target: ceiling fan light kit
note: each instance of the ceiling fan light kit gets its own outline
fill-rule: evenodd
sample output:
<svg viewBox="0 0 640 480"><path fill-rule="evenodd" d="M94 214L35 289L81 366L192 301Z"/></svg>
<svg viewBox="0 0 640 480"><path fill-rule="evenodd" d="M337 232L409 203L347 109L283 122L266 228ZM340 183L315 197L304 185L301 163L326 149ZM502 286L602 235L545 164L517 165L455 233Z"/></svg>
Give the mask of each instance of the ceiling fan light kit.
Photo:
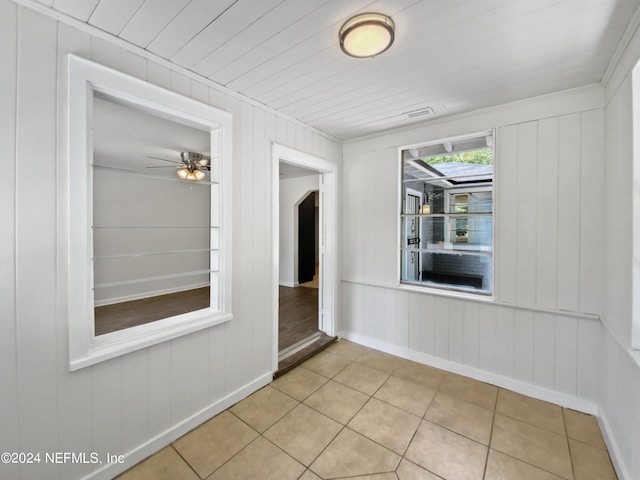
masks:
<svg viewBox="0 0 640 480"><path fill-rule="evenodd" d="M199 153L183 151L185 152L180 152L180 162L152 156L148 157L154 159L175 164L176 173L179 178L192 181L198 181L205 178L205 171L210 170L210 158ZM165 167L152 166L146 168L165 168Z"/></svg>
<svg viewBox="0 0 640 480"><path fill-rule="evenodd" d="M393 44L395 35L395 25L391 18L385 15L377 13L364 13L355 16L346 21L340 30L339 36L341 49L347 55L358 58L367 58L376 56L384 52Z"/></svg>
<svg viewBox="0 0 640 480"><path fill-rule="evenodd" d="M195 181L202 180L205 176L204 172L200 170L195 170L191 171L186 168L181 168L177 170L177 175L182 179Z"/></svg>

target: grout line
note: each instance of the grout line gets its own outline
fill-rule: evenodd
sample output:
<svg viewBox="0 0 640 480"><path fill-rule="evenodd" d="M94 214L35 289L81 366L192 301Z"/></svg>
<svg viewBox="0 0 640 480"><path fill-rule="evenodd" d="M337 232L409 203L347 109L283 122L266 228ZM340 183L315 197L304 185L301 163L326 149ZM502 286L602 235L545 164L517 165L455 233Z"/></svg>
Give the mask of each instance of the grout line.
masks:
<svg viewBox="0 0 640 480"><path fill-rule="evenodd" d="M186 464L195 474L198 478L202 479L202 477L195 470L192 466L182 454L175 448L174 443L175 442L169 443L169 447L173 449L176 453Z"/></svg>
<svg viewBox="0 0 640 480"><path fill-rule="evenodd" d="M565 409L561 408L564 429L567 442L567 446L569 454L569 456L573 478L575 478L575 469L574 460L571 448L570 441L567 424L566 425Z"/></svg>

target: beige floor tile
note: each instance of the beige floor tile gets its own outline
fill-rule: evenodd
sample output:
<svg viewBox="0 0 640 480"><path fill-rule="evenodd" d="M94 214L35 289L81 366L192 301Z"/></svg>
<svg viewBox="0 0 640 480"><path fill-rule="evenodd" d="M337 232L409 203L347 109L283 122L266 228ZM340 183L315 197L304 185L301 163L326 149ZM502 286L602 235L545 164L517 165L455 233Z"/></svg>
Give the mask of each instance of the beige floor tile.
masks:
<svg viewBox="0 0 640 480"><path fill-rule="evenodd" d="M403 458L396 472L399 480L441 480L441 477L438 477L430 472L415 464Z"/></svg>
<svg viewBox="0 0 640 480"><path fill-rule="evenodd" d="M499 391L496 409L499 413L554 432L564 435L566 434L563 415L562 408L556 405L543 401L522 395L508 390L500 389Z"/></svg>
<svg viewBox="0 0 640 480"><path fill-rule="evenodd" d="M482 480L487 452L487 447L460 435L427 421L423 421L409 447L404 457L410 461L447 480Z"/></svg>
<svg viewBox="0 0 640 480"><path fill-rule="evenodd" d="M596 417L572 410L568 409L563 409L564 417L568 435L571 438L598 448L607 449Z"/></svg>
<svg viewBox="0 0 640 480"><path fill-rule="evenodd" d="M328 378L332 378L345 368L345 367L351 363L350 359L328 352L326 350L314 356L302 364L303 367L313 371Z"/></svg>
<svg viewBox="0 0 640 480"><path fill-rule="evenodd" d="M500 414L496 413L490 447L566 479L573 479L567 437Z"/></svg>
<svg viewBox="0 0 640 480"><path fill-rule="evenodd" d="M269 386L266 386L232 407L230 410L248 424L259 432L263 432L290 411L297 406L299 402L275 389Z"/></svg>
<svg viewBox="0 0 640 480"><path fill-rule="evenodd" d="M488 446L491 435L494 411L479 406L459 399L449 395L438 392L430 405L425 417L425 419Z"/></svg>
<svg viewBox="0 0 640 480"><path fill-rule="evenodd" d="M395 376L391 376L374 395L377 398L421 417L425 414L428 407L436 393L436 390Z"/></svg>
<svg viewBox="0 0 640 480"><path fill-rule="evenodd" d="M359 434L345 427L311 466L311 470L323 478L334 478L349 477L379 473L394 472L400 460L399 456Z"/></svg>
<svg viewBox="0 0 640 480"><path fill-rule="evenodd" d="M210 474L257 437L257 432L248 426L242 421L227 411L223 412L177 440L173 444L175 448L202 478Z"/></svg>
<svg viewBox="0 0 640 480"><path fill-rule="evenodd" d="M407 361L394 372L394 376L434 389L438 388L444 379L446 374L444 371L422 364L410 361Z"/></svg>
<svg viewBox="0 0 640 480"><path fill-rule="evenodd" d="M485 480L562 480L562 478L521 461L492 449L490 449L485 476Z"/></svg>
<svg viewBox="0 0 640 480"><path fill-rule="evenodd" d="M302 401L308 397L329 380L329 379L303 367L299 367L294 369L272 382L271 386L296 399Z"/></svg>
<svg viewBox="0 0 640 480"><path fill-rule="evenodd" d="M391 374L405 362L405 360L399 357L375 350L369 350L355 360L356 362L381 371Z"/></svg>
<svg viewBox="0 0 640 480"><path fill-rule="evenodd" d="M322 479L310 470L306 470L299 480L322 480Z"/></svg>
<svg viewBox="0 0 640 480"><path fill-rule="evenodd" d="M253 442L211 475L207 480L297 480L305 470L305 467L263 437L259 437Z"/></svg>
<svg viewBox="0 0 640 480"><path fill-rule="evenodd" d="M329 381L311 396L305 400L305 404L335 420L344 425L348 423L367 401L370 397L349 387L333 381Z"/></svg>
<svg viewBox="0 0 640 480"><path fill-rule="evenodd" d="M305 465L309 466L321 452L336 436L343 426L337 422L301 404L276 423L265 432L264 436Z"/></svg>
<svg viewBox="0 0 640 480"><path fill-rule="evenodd" d="M380 371L357 363L352 363L334 377L335 381L343 384L368 395L373 395L378 389L388 378L389 374Z"/></svg>
<svg viewBox="0 0 640 480"><path fill-rule="evenodd" d="M381 474L367 475L363 476L347 477L342 477L334 480L398 480L397 474L393 473L383 473Z"/></svg>
<svg viewBox="0 0 640 480"><path fill-rule="evenodd" d="M156 453L117 477L118 480L174 480L178 478L185 480L199 480L198 476L171 446L168 446Z"/></svg>
<svg viewBox="0 0 640 480"><path fill-rule="evenodd" d="M439 391L488 409L495 409L498 387L482 382L455 374L449 373L439 387Z"/></svg>
<svg viewBox="0 0 640 480"><path fill-rule="evenodd" d="M351 361L355 360L357 358L365 353L369 350L368 348L358 344L351 342L347 340L342 339L327 347L326 351L333 354L341 356Z"/></svg>
<svg viewBox="0 0 640 480"><path fill-rule="evenodd" d="M348 424L350 428L402 456L421 422L421 418L379 400L372 398L357 414Z"/></svg>
<svg viewBox="0 0 640 480"><path fill-rule="evenodd" d="M575 480L616 480L617 478L615 471L612 465L607 451L600 448L591 446L572 439L569 440L575 475Z"/></svg>

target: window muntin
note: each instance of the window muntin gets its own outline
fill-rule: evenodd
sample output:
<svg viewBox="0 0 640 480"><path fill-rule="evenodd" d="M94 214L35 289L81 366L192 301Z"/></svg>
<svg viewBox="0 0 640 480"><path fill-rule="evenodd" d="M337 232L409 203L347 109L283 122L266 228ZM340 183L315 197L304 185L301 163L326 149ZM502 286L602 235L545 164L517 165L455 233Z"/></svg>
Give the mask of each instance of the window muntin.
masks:
<svg viewBox="0 0 640 480"><path fill-rule="evenodd" d="M402 151L401 275L401 283L456 290L488 295L492 293L493 217L493 163L492 134L488 132L481 135L446 141Z"/></svg>

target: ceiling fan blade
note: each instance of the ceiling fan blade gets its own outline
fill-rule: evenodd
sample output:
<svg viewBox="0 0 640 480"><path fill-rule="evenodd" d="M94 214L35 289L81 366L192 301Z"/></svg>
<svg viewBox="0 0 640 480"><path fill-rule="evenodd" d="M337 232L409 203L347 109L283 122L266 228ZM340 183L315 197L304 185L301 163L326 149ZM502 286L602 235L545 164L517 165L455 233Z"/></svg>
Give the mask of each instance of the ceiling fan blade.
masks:
<svg viewBox="0 0 640 480"><path fill-rule="evenodd" d="M162 165L164 166L147 166L144 168L175 168L178 166L166 166Z"/></svg>
<svg viewBox="0 0 640 480"><path fill-rule="evenodd" d="M165 159L157 157L151 156L146 157L149 158L159 160L176 164L180 164L182 163L181 161L177 161Z"/></svg>

